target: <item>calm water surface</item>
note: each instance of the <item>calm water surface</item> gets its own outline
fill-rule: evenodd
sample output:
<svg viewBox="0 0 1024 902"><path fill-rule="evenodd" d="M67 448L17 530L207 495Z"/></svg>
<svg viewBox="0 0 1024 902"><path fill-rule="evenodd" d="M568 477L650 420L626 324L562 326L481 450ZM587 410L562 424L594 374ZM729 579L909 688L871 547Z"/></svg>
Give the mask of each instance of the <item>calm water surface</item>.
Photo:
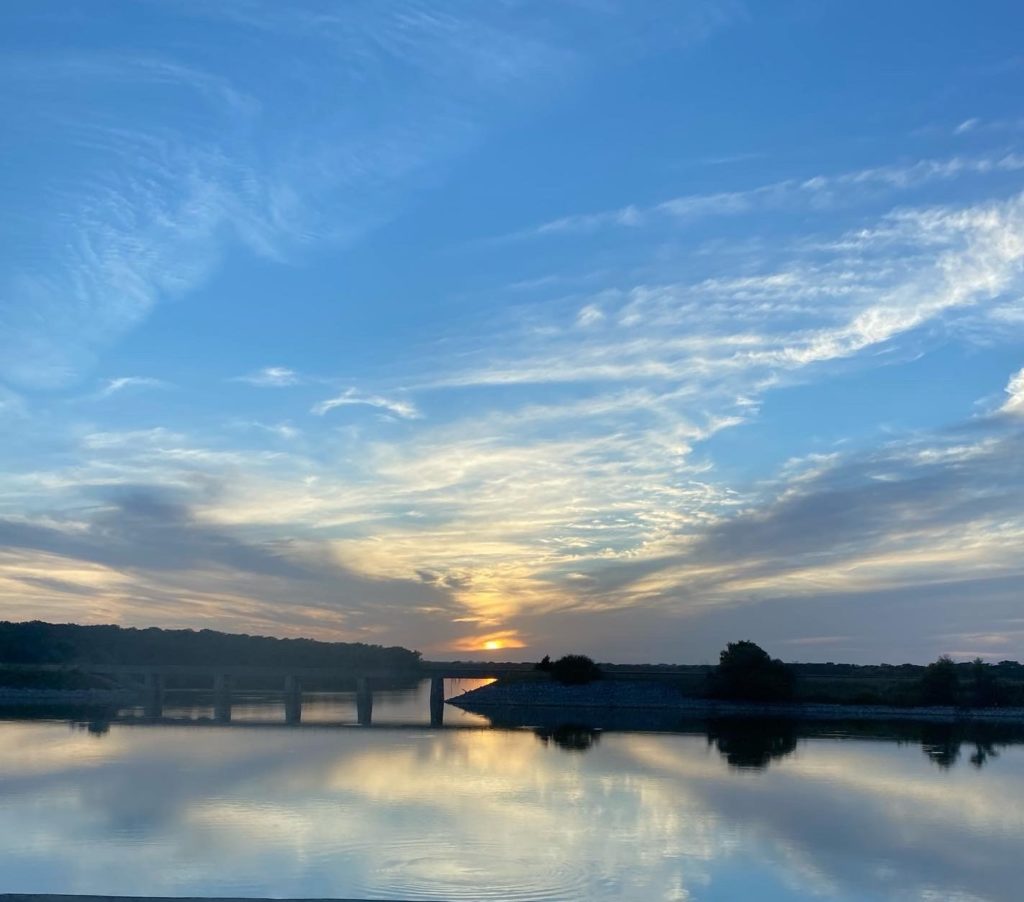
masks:
<svg viewBox="0 0 1024 902"><path fill-rule="evenodd" d="M488 728L488 719L447 709L444 728L429 728L424 688L376 698L373 728L356 727L352 697L321 698L305 705L302 726L279 726L280 706L269 702L238 706L231 725L213 725L201 700L167 708L168 719L193 718L195 722L148 724L9 719L0 723L0 892L441 899L825 899L1016 900L1024 897L1024 746L992 737L969 741L947 730L835 728L725 724L679 726L680 733L597 731L581 725Z"/></svg>

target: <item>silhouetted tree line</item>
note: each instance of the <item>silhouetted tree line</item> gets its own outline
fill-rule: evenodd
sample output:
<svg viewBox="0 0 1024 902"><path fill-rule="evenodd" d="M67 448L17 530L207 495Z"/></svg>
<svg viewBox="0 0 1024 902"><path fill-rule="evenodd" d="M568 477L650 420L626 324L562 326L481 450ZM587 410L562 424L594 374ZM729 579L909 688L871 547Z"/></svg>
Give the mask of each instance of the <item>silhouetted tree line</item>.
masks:
<svg viewBox="0 0 1024 902"><path fill-rule="evenodd" d="M980 659L967 663L956 663L946 655L929 665L873 665L784 663L748 639L727 644L716 667L666 668L663 681L677 686L684 695L699 695L726 700L767 703L795 701L861 705L993 707L1024 706L1024 665L1012 660L989 665ZM546 655L534 668L565 684L585 684L601 678L615 679L616 665L599 665L585 655L571 654L553 661Z"/></svg>
<svg viewBox="0 0 1024 902"><path fill-rule="evenodd" d="M161 664L318 667L346 669L412 670L418 665L420 653L400 647L386 647L361 643L326 642L308 639L287 639L226 633L210 630L171 630L156 628L137 629L114 626L85 626L73 624L51 624L39 621L16 623L2 621L0 625L0 663L34 664L39 663Z"/></svg>
<svg viewBox="0 0 1024 902"><path fill-rule="evenodd" d="M946 655L924 668L914 665L865 667L856 665L789 665L771 657L755 643L745 640L730 644L721 652L719 665L707 676L708 695L717 698L743 701L780 702L793 700L904 706L952 706L986 708L1024 705L1024 666L1010 660L992 666L978 659L968 663L957 663ZM860 688L851 694L845 691L844 680Z"/></svg>
<svg viewBox="0 0 1024 902"><path fill-rule="evenodd" d="M553 662L547 655L534 667L538 670L547 672L556 680L564 684L575 685L581 685L590 683L602 677L602 672L598 665L588 656L577 654L569 654Z"/></svg>
<svg viewBox="0 0 1024 902"><path fill-rule="evenodd" d="M972 707L1000 707L1024 705L1024 686L1020 682L1024 675L1024 668L1015 662L1004 661L996 665L987 664L979 658L969 663L957 663L947 656L943 656L926 667L919 684L921 703L928 705L950 705Z"/></svg>

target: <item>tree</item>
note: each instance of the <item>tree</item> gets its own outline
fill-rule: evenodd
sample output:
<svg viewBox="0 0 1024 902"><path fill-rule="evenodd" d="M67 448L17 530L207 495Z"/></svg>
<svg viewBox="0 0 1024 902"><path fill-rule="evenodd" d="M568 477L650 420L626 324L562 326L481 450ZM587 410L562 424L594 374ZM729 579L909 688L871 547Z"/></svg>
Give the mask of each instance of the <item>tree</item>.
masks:
<svg viewBox="0 0 1024 902"><path fill-rule="evenodd" d="M942 655L934 662L928 665L919 685L922 702L927 705L952 705L956 703L959 686L959 677L956 663L947 655Z"/></svg>
<svg viewBox="0 0 1024 902"><path fill-rule="evenodd" d="M578 685L588 683L601 678L602 674L600 670L593 660L586 655L565 655L550 665L550 671L552 676L561 683Z"/></svg>
<svg viewBox="0 0 1024 902"><path fill-rule="evenodd" d="M976 658L971 665L971 704L977 707L989 707L996 706L999 702L999 689L991 667L983 662L981 658Z"/></svg>
<svg viewBox="0 0 1024 902"><path fill-rule="evenodd" d="M720 654L720 663L710 677L710 694L714 697L724 699L754 701L784 701L792 698L795 681L794 675L790 668L778 659L773 659L753 641L743 640L728 645Z"/></svg>

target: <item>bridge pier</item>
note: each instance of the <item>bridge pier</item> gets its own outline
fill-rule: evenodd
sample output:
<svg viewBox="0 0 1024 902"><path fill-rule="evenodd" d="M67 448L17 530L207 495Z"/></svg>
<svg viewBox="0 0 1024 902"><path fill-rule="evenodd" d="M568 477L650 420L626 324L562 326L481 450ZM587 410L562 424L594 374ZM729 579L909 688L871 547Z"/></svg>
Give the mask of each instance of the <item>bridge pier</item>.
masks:
<svg viewBox="0 0 1024 902"><path fill-rule="evenodd" d="M286 724L298 724L301 720L302 703L301 692L301 684L296 676L290 674L285 677L284 695L285 713Z"/></svg>
<svg viewBox="0 0 1024 902"><path fill-rule="evenodd" d="M357 678L356 698L358 723L363 726L368 726L372 725L373 696L368 679L364 677Z"/></svg>
<svg viewBox="0 0 1024 902"><path fill-rule="evenodd" d="M430 720L431 726L439 727L443 725L445 699L444 678L440 676L435 676L431 678L430 697Z"/></svg>
<svg viewBox="0 0 1024 902"><path fill-rule="evenodd" d="M163 707L165 686L163 673L155 672L146 672L145 677L145 688L144 715L149 718L160 718L163 713Z"/></svg>
<svg viewBox="0 0 1024 902"><path fill-rule="evenodd" d="M214 719L228 723L231 719L233 681L230 674L219 673L214 676Z"/></svg>

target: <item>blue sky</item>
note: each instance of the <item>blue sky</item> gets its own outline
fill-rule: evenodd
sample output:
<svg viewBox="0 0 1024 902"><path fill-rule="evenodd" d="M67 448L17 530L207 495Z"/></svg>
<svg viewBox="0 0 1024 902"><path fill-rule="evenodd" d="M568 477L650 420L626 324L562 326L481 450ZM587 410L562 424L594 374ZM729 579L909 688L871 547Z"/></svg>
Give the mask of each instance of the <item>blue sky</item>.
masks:
<svg viewBox="0 0 1024 902"><path fill-rule="evenodd" d="M0 617L185 626L406 644L432 654L523 656L579 650L619 660L711 661L726 641L749 636L789 660L923 661L940 654L1024 657L1024 116L1019 4L782 2L293 2L150 0L43 3L12 0L0 12L3 213L0 231Z"/></svg>

